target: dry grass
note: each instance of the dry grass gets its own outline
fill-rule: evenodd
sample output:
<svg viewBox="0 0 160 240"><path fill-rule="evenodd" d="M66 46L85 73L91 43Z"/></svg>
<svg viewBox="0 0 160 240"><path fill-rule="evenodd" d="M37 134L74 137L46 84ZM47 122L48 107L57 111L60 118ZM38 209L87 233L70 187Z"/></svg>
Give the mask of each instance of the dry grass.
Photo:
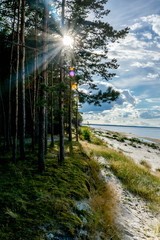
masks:
<svg viewBox="0 0 160 240"><path fill-rule="evenodd" d="M143 159L140 163L141 165L148 169L151 169L151 164L147 162L144 160Z"/></svg>
<svg viewBox="0 0 160 240"><path fill-rule="evenodd" d="M110 236L109 240L110 239L120 240L119 239L118 235L118 230L115 222L116 216L119 209L118 197L113 185L103 182L103 181L100 175L101 174L97 175L98 172L100 172L100 164L93 160L94 154L95 156L95 151L98 152L98 151L106 148L106 146L95 145L87 142L81 141L81 145L83 150L88 157L90 157L89 165L91 166L91 175L92 175L95 182L95 189L97 190L92 193L92 197L90 201L91 207L95 213L97 221L92 226L93 232L97 232L97 228L100 233L102 228L102 239L107 239L106 236ZM93 239L96 239L96 235L95 238Z"/></svg>
<svg viewBox="0 0 160 240"><path fill-rule="evenodd" d="M156 209L160 207L160 178L158 175L156 176L151 173L149 168L136 164L133 160L125 156L122 152L118 152L114 150L108 148L102 145L103 146L98 146L84 142L83 141L82 145L87 154L91 154L89 153L92 152L92 155L98 156L102 156L110 163L110 167L114 174L119 178L129 191L140 196L151 203L151 205L154 205L153 208Z"/></svg>
<svg viewBox="0 0 160 240"><path fill-rule="evenodd" d="M97 218L101 218L100 220L100 224L102 229L105 229L105 235L107 235L111 236L111 239L119 239L117 234L118 232L115 221L118 210L118 202L117 195L113 187L109 184L107 184L107 185L97 191L92 197L91 202L91 206L92 208L95 212L97 216Z"/></svg>

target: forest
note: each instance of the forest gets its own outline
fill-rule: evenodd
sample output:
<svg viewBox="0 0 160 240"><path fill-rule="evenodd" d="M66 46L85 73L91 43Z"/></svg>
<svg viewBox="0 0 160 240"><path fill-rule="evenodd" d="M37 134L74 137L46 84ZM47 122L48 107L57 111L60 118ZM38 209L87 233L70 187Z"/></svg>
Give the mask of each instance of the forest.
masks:
<svg viewBox="0 0 160 240"><path fill-rule="evenodd" d="M0 148L1 156L0 160L2 173L6 167L6 172L11 171L19 164L24 171L23 166L31 163L25 163L34 156L34 171L44 177L46 169L46 158L52 149L56 149L56 159L58 166L62 166L68 163L66 159L67 154L65 145L68 144L73 147L79 139L80 130L79 127L83 121L83 117L80 109L83 103L93 104L100 106L102 102L110 102L116 100L120 93L110 87L102 92L94 82L94 77L97 76L103 80L110 81L115 75L114 71L119 66L115 58L111 59L108 58L108 47L109 43L113 43L126 36L128 32L128 28L117 31L110 24L104 20L109 13L107 7L107 0L76 0L0 0L0 7L0 113ZM15 237L6 235L8 236L1 239L41 239L39 238ZM88 92L83 91L83 86L88 86ZM12 164L11 169L4 164ZM21 227L23 230L23 223Z"/></svg>
<svg viewBox="0 0 160 240"><path fill-rule="evenodd" d="M36 143L39 145L39 171L43 172L45 168L44 161L47 152L48 134L50 134L50 140L52 147L54 144L54 134L60 134L60 151L59 158L60 162L64 162L64 129L68 135L69 141L72 141L72 124L74 125L76 133L76 138L78 141L78 126L82 120L82 116L78 112L79 105L85 101L99 105L102 102L115 100L119 93L110 88L103 92L92 93L92 89L97 89L92 76L97 75L106 80L110 80L114 75L113 71L108 71L118 67L116 59L107 59L107 44L118 40L126 35L128 28L121 31L116 31L107 23L103 22L103 16L105 16L110 12L105 7L106 0L102 1L35 1L1 1L0 20L1 25L0 32L0 40L1 62L0 74L1 78L0 85L0 100L1 116L0 121L1 125L0 138L2 149L5 150L12 149L12 161L16 163L17 154L20 152L21 158L25 158L25 151L26 139L32 138L32 150L34 151ZM87 84L90 91L88 95L83 92L78 90L78 86L82 86Z"/></svg>

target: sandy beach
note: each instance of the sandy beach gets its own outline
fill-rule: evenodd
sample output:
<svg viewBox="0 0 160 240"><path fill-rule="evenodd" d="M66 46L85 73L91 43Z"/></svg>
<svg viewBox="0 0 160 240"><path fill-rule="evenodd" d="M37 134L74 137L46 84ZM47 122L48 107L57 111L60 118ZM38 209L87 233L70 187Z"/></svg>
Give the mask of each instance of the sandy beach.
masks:
<svg viewBox="0 0 160 240"><path fill-rule="evenodd" d="M106 142L107 142L108 146L109 147L117 151L120 151L127 156L131 158L137 163L142 165L147 163L148 167L150 167L152 171L160 172L160 140L146 137L139 137L135 135L126 133L119 133L106 130L98 129L94 129L94 134L98 137L102 139Z"/></svg>

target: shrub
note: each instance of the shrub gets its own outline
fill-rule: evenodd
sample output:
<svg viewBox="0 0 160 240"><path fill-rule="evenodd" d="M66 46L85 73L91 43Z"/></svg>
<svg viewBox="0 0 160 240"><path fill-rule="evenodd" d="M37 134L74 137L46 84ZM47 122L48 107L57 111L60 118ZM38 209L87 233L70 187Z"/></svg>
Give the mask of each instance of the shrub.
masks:
<svg viewBox="0 0 160 240"><path fill-rule="evenodd" d="M91 142L91 133L89 129L88 128L84 128L82 134L82 135L86 141L87 140L89 142Z"/></svg>

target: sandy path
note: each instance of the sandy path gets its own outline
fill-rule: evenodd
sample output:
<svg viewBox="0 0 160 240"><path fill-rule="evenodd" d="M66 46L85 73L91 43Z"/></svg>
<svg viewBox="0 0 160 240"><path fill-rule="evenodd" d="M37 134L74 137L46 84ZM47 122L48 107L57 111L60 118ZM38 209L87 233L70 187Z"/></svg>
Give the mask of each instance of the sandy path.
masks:
<svg viewBox="0 0 160 240"><path fill-rule="evenodd" d="M147 206L145 202L140 198L135 196L128 191L124 189L124 188L120 181L110 172L108 163L107 163L103 157L102 157L97 158L97 159L99 163L105 165L106 167L101 170L102 176L104 177L105 181L110 183L116 191L118 196L119 202L119 206L120 210L117 216L116 222L121 232L120 237L123 240L159 240L160 236L158 232L158 228L160 225L160 217L150 211Z"/></svg>

